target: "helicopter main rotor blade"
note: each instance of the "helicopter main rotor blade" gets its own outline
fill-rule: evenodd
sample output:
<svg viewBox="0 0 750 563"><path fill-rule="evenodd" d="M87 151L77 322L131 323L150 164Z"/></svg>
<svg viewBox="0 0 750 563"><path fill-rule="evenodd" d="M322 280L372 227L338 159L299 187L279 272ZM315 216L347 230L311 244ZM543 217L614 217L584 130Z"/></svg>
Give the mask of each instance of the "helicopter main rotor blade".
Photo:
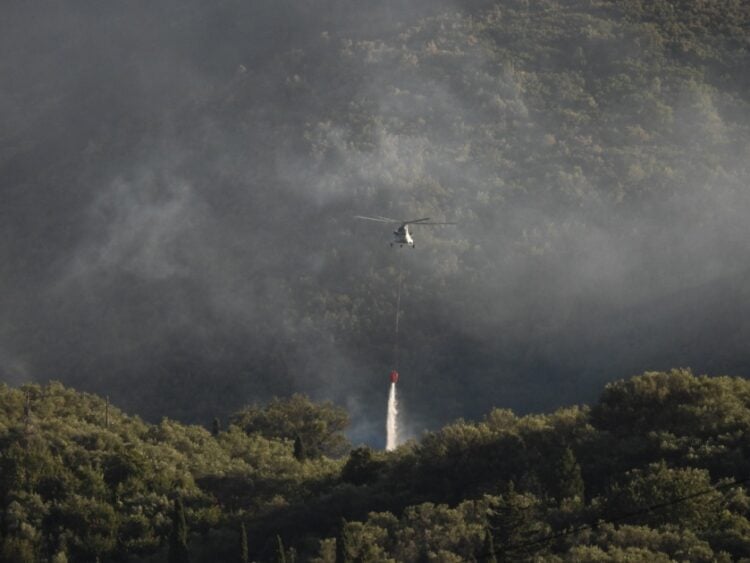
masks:
<svg viewBox="0 0 750 563"><path fill-rule="evenodd" d="M422 218L403 221L380 216L369 217L369 216L359 216L354 216L354 218L392 224L398 224L402 226L409 225L454 225L457 223L451 222L431 222L429 217Z"/></svg>
<svg viewBox="0 0 750 563"><path fill-rule="evenodd" d="M353 217L355 218L383 223L398 224L402 222L395 220L383 217L375 217L357 216Z"/></svg>

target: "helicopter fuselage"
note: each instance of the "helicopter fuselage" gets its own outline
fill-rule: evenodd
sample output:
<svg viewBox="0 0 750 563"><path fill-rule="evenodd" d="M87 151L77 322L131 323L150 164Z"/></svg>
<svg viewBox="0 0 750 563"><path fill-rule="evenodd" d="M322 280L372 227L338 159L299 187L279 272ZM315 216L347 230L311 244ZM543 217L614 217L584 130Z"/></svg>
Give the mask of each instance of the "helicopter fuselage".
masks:
<svg viewBox="0 0 750 563"><path fill-rule="evenodd" d="M401 246L405 245L409 246L414 247L414 242L409 230L408 225L401 225L399 228L393 231L394 240L390 245L397 244Z"/></svg>
<svg viewBox="0 0 750 563"><path fill-rule="evenodd" d="M432 221L427 217L402 221L380 216L371 217L358 215L354 218L383 223L387 223L399 225L393 233L394 238L390 245L391 247L397 244L402 247L405 245L414 248L415 244L410 232L409 225L429 226L442 225L451 225L456 224L451 222L436 222Z"/></svg>

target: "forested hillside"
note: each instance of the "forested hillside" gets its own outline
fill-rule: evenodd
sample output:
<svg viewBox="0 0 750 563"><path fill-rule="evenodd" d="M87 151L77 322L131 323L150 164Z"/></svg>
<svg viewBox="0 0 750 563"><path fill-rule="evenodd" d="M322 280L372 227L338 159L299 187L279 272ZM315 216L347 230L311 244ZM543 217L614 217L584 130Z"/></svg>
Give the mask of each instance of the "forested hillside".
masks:
<svg viewBox="0 0 750 563"><path fill-rule="evenodd" d="M403 271L401 389L406 426L414 436L461 416L476 417L498 404L527 413L591 399L605 381L648 370L687 364L700 371L748 375L748 291L750 118L747 2L605 0L358 2L337 0L101 3L64 1L11 2L0 23L1 118L0 145L0 379L16 384L53 379L103 395L154 422L163 416L204 424L250 403L299 392L348 406L354 422L349 435L373 444L381 442L384 385L391 361L396 281ZM358 214L457 221L458 226L416 230L415 249L388 249L389 229L352 219Z"/></svg>
<svg viewBox="0 0 750 563"><path fill-rule="evenodd" d="M165 419L155 425L125 414L98 396L76 392L57 383L0 388L0 560L16 563L39 561L182 561L186 552L192 561L518 561L533 557L540 561L730 561L750 557L750 498L747 493L750 460L750 383L740 378L695 376L686 370L650 373L609 384L591 406L566 407L548 414L518 416L506 409L492 409L480 422L457 421L387 454L362 446L351 449L343 436L348 413L330 404L316 404L299 395L238 411L225 426L217 419L210 430Z"/></svg>

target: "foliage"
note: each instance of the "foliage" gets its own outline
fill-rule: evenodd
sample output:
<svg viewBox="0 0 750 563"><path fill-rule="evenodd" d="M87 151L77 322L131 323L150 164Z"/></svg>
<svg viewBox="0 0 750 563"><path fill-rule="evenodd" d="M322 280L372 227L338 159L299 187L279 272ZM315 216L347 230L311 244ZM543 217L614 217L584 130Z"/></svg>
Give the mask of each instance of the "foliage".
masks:
<svg viewBox="0 0 750 563"><path fill-rule="evenodd" d="M363 446L351 450L349 457L342 470L341 477L343 481L357 485L363 485L377 479L383 463L376 460L372 450L368 446Z"/></svg>
<svg viewBox="0 0 750 563"><path fill-rule="evenodd" d="M349 423L348 414L342 409L330 403L316 404L303 395L295 394L287 399L274 398L265 407L248 407L232 416L231 422L250 434L256 433L266 438L299 441L297 448L298 455L304 451L304 457L317 458L323 456L336 457L344 454L348 449L348 441L343 433Z"/></svg>
<svg viewBox="0 0 750 563"><path fill-rule="evenodd" d="M116 552L138 558L165 552L172 537L174 551L189 542L193 553L202 554L209 548L215 553L226 553L226 561L237 557L237 548L217 532L235 522L238 513L257 515L305 497L338 471L339 465L327 459L301 464L294 459L290 443L249 436L234 426L214 437L205 429L165 420L158 424L148 424L109 405L109 422L105 420L106 401L90 394L78 393L55 382L45 386L31 385L16 389L0 386L0 495L3 517L0 524L0 546L7 560L19 561L51 558L77 560L111 559ZM26 397L30 396L30 420L23 414ZM176 491L181 499L182 511L172 501ZM235 538L237 524L226 533Z"/></svg>
<svg viewBox="0 0 750 563"><path fill-rule="evenodd" d="M3 515L0 525L0 552L5 560L103 560L125 557L148 560L185 560L189 543L191 561L215 558L266 561L295 559L325 561L480 560L494 550L497 560L537 559L554 561L605 560L725 560L750 556L750 508L745 470L750 462L750 383L739 378L695 376L686 370L648 373L610 384L592 407L568 407L551 413L522 416L498 408L476 423L460 420L391 452L376 452L365 446L352 449L345 461L319 457L299 462L290 439L248 434L234 424L214 436L208 430L171 421L149 424L109 406L109 422L102 416L105 400L55 384L0 388L0 493ZM30 418L24 414L25 396L30 396ZM280 548L278 537L291 543Z"/></svg>

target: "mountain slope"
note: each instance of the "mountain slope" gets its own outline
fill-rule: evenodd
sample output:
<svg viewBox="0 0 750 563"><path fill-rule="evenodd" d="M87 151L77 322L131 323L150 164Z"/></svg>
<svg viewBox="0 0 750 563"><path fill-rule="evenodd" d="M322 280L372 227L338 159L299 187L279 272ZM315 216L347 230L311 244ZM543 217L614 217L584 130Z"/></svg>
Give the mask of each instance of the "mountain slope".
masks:
<svg viewBox="0 0 750 563"><path fill-rule="evenodd" d="M0 72L8 86L0 103L4 120L0 156L3 181L0 349L2 378L12 382L53 378L108 395L152 420L164 415L205 423L250 401L300 391L348 405L355 414L354 436L374 444L380 439L383 379L390 368L398 268L405 274L402 320L402 394L414 435L459 416L476 416L498 403L526 412L589 399L606 378L689 363L697 370L747 374L745 290L749 155L747 6L738 0L718 7L701 2L545 2L385 3L365 9L342 2L227 2L206 6L199 2L104 8L91 4L13 4L6 22ZM387 247L389 232L351 218L357 214L454 219L459 226L417 231L417 250L397 254Z"/></svg>

